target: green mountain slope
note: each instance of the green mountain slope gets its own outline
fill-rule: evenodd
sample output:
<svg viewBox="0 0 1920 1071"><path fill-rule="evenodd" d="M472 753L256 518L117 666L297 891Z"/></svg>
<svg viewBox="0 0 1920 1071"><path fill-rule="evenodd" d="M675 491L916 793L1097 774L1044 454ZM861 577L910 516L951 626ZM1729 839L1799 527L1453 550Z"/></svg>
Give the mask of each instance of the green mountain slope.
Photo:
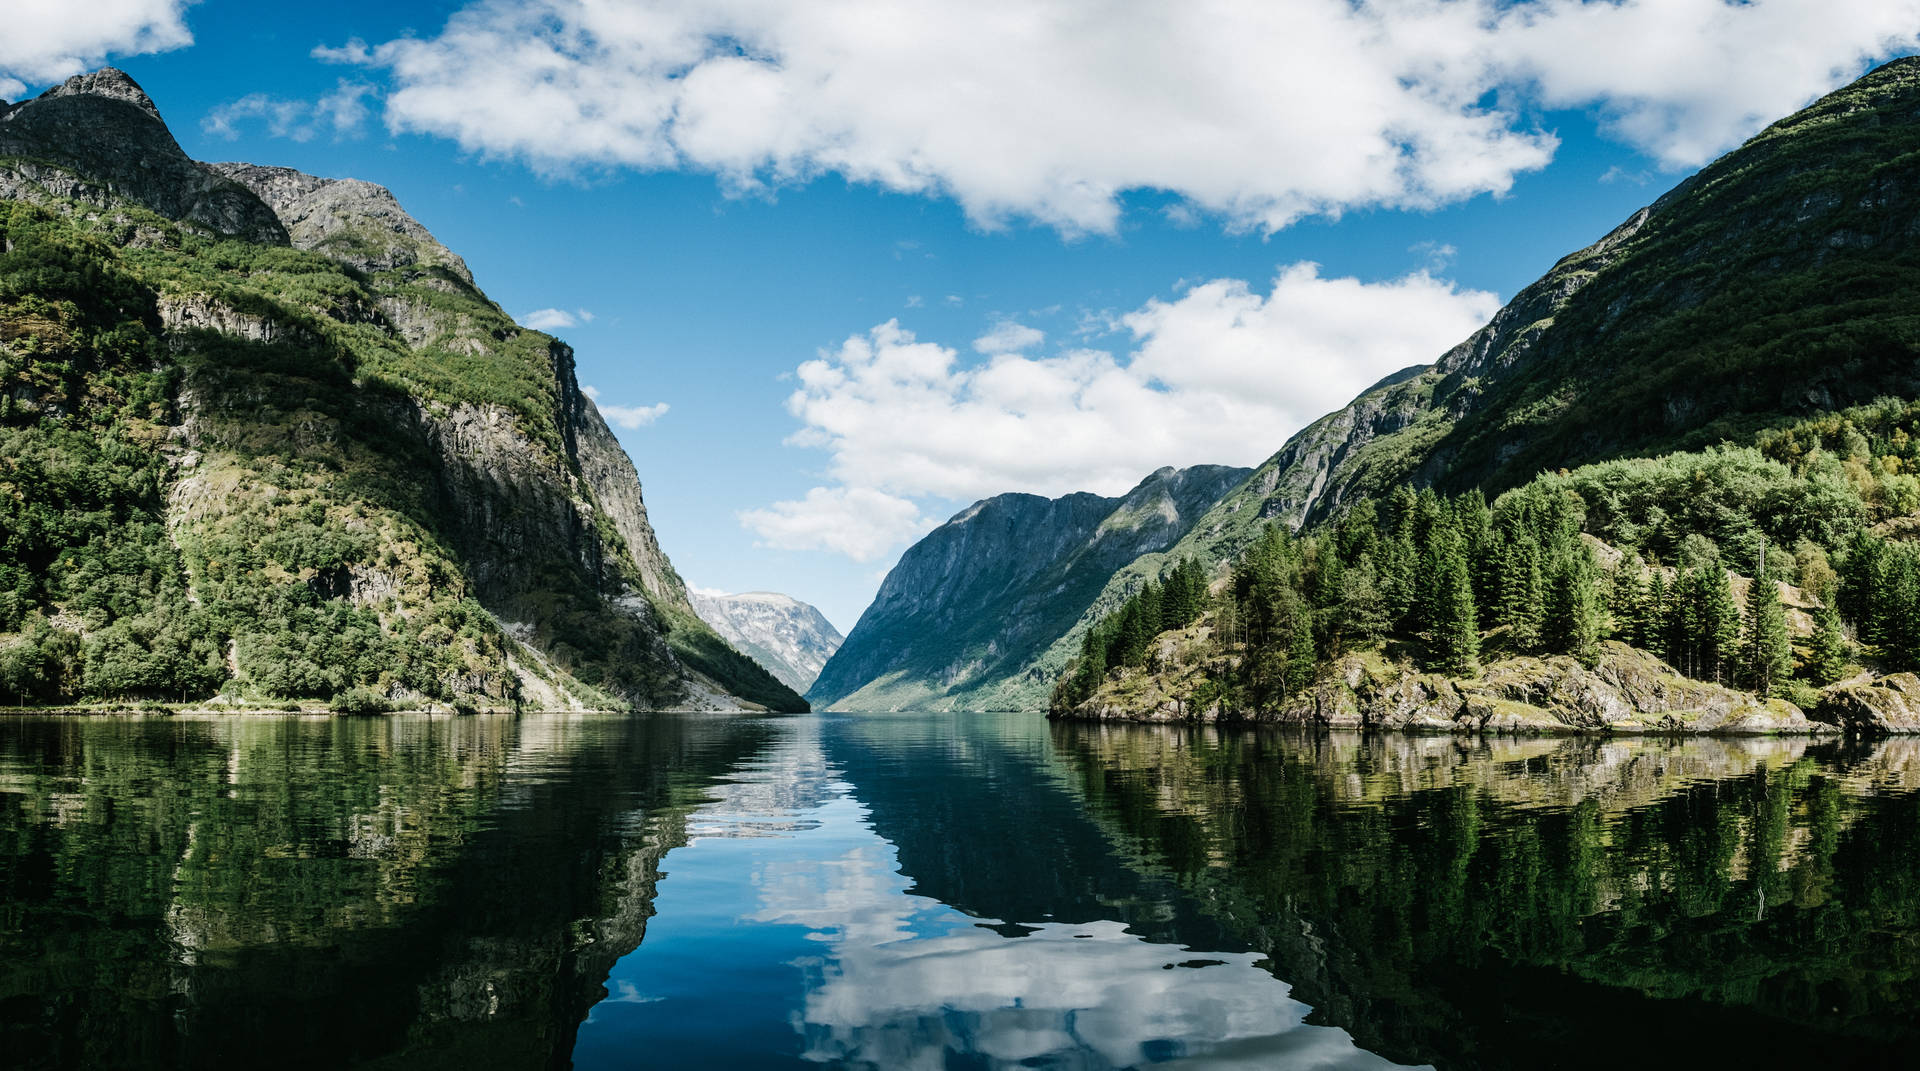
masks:
<svg viewBox="0 0 1920 1071"><path fill-rule="evenodd" d="M1920 204L1920 60L1890 63L1754 137L1522 291L1481 330L1430 366L1406 369L1298 433L1195 525L1176 547L1121 569L1095 601L1107 613L1172 560L1189 555L1218 567L1239 555L1270 520L1297 528L1334 517L1357 496L1379 496L1400 483L1496 493L1547 471L1603 460L1753 440L1760 431L1884 396L1920 395ZM1062 666L1078 649L1084 626L1058 638L1041 661Z"/></svg>
<svg viewBox="0 0 1920 1071"><path fill-rule="evenodd" d="M16 700L328 700L341 710L431 702L476 706L804 706L804 702L701 623L652 533L635 470L574 378L572 350L549 336L523 329L475 287L467 269L378 186L247 165L203 165L187 159L138 85L109 68L0 111L0 492L0 689Z"/></svg>
<svg viewBox="0 0 1920 1071"><path fill-rule="evenodd" d="M1751 443L1763 432L1882 397L1920 397L1920 148L1920 59L1891 62L1756 136L1526 287L1482 329L1431 365L1405 369L1303 430L1189 527L1179 540L1118 567L1090 602L1050 639L1039 640L995 680L976 678L976 691L1031 696L1026 680L1054 676L1078 651L1085 629L1174 562L1189 555L1217 569L1238 556L1271 521L1298 528L1338 518L1350 503L1407 484L1456 492L1478 487L1492 495L1549 471L1610 459L1694 449L1723 441ZM908 675L888 685L902 695L932 680ZM904 589L892 593L902 604L938 594Z"/></svg>
<svg viewBox="0 0 1920 1071"><path fill-rule="evenodd" d="M1200 523L1182 553L1243 548L1264 519L1281 519L1295 527L1334 515L1354 494L1378 495L1400 483L1496 493L1546 471L1601 460L1751 440L1762 430L1879 398L1920 393L1920 166L1920 58L1892 62L1755 136L1526 288L1484 328L1429 367L1407 370L1300 432Z"/></svg>
<svg viewBox="0 0 1920 1071"><path fill-rule="evenodd" d="M974 504L908 550L807 694L816 706L852 710L908 709L1043 709L1053 672L1032 661L1052 638L1074 627L1117 568L1178 542L1194 519L1247 474L1245 469L1202 466L1183 470L1161 469L1118 500L1084 493L1051 500L1024 494L1003 495Z"/></svg>

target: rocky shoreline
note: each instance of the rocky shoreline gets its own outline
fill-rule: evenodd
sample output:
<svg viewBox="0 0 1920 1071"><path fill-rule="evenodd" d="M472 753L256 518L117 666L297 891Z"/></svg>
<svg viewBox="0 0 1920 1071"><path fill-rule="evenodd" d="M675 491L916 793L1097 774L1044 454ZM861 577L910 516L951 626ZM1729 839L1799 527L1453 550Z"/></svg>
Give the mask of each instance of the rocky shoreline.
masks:
<svg viewBox="0 0 1920 1071"><path fill-rule="evenodd" d="M1049 712L1052 719L1118 722L1248 724L1431 733L1542 735L1622 734L1737 735L1920 734L1920 678L1909 672L1843 682L1823 690L1810 708L1686 677L1647 652L1609 641L1592 669L1569 657L1516 657L1494 662L1477 678L1457 678L1417 671L1410 664L1390 662L1378 651L1349 654L1333 662L1311 686L1276 706L1250 709L1207 699L1209 675L1219 670L1185 648L1199 637L1183 638L1162 649L1162 661L1177 667L1154 674L1128 670L1077 707Z"/></svg>

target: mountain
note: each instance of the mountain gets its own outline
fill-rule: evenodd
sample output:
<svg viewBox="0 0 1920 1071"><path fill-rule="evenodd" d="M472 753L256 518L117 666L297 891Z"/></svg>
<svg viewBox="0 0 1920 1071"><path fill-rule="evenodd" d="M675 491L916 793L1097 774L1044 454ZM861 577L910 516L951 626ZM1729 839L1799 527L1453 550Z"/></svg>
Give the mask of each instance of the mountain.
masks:
<svg viewBox="0 0 1920 1071"><path fill-rule="evenodd" d="M377 185L245 164L201 164L185 156L147 95L124 73L105 68L0 111L0 690L49 702L139 699L254 704L328 700L339 710L440 702L471 708L644 706L805 709L804 701L703 624L653 533L636 471L575 379L573 350L551 336L522 328L476 287L468 267Z"/></svg>
<svg viewBox="0 0 1920 1071"><path fill-rule="evenodd" d="M1920 397L1920 312L1911 299L1920 283L1920 58L1893 61L1767 129L1639 211L1591 246L1567 256L1435 364L1401 371L1295 436L1201 521L1181 551L1212 551L1216 560L1248 544L1261 523L1276 519L1296 528L1333 517L1355 495L1377 495L1398 484L1498 493L1546 471L1609 459L1753 440L1762 431L1885 396Z"/></svg>
<svg viewBox="0 0 1920 1071"><path fill-rule="evenodd" d="M707 593L696 590L690 594L695 611L734 647L750 656L790 688L802 692L811 686L828 660L845 641L841 634L815 607L785 595L767 592L736 594Z"/></svg>
<svg viewBox="0 0 1920 1071"><path fill-rule="evenodd" d="M1051 679L1060 666L1036 660L1053 640L1082 623L1099 591L1120 567L1173 546L1222 494L1244 481L1248 470L1217 466L1161 469L1119 499L1079 493L1052 500L1029 494L1006 494L973 504L911 547L885 578L875 598L807 694L815 706L851 710L900 709L1043 709Z"/></svg>
<svg viewBox="0 0 1920 1071"><path fill-rule="evenodd" d="M1078 651L1084 630L1178 557L1193 556L1218 569L1238 556L1271 521L1299 530L1337 519L1349 503L1405 485L1496 493L1548 472L1595 462L1754 440L1817 416L1885 397L1920 397L1920 209L1920 58L1894 61L1754 136L1525 288L1483 328L1431 364L1399 371L1303 430L1184 529L1178 541L1117 566L1091 600L1076 592L1062 628L1029 632L1026 657L968 678L976 693L1033 696L1032 674L1051 677ZM894 589L891 617L904 618L908 604L942 605L941 574L932 571ZM886 682L889 695L941 694L941 673L914 662ZM1044 586L1004 594L1007 601L1043 598Z"/></svg>

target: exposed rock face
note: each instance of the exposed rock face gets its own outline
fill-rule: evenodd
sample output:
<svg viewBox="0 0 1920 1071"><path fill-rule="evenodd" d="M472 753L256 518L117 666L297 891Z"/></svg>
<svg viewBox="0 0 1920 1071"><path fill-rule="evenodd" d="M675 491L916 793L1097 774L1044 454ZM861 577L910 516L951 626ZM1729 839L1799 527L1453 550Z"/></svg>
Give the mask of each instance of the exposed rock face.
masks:
<svg viewBox="0 0 1920 1071"><path fill-rule="evenodd" d="M623 540L648 594L659 603L695 612L683 581L660 547L650 523L637 470L598 411L593 401L582 392L573 376L571 349L564 359L565 379L561 396L574 444L574 454L581 476L591 490L597 504Z"/></svg>
<svg viewBox="0 0 1920 1071"><path fill-rule="evenodd" d="M1120 721L1260 722L1321 728L1488 733L1706 733L1721 734L1830 733L1835 726L1811 719L1790 703L1687 678L1648 653L1613 642L1604 643L1599 662L1592 670L1565 656L1512 658L1492 665L1479 679L1452 678L1385 663L1377 654L1348 655L1331 665L1309 689L1274 708L1247 711L1194 700L1207 669L1194 657L1203 636L1190 635L1161 652L1162 659L1185 660L1187 670L1153 677L1131 670L1101 688L1087 703L1055 717Z"/></svg>
<svg viewBox="0 0 1920 1071"><path fill-rule="evenodd" d="M36 202L106 245L144 245L167 269L148 276L139 264L114 264L139 295L139 325L180 372L167 407L141 411L170 466L163 517L190 587L222 563L191 556L210 539L297 523L317 528L246 572L242 585L303 585L313 599L359 611L358 627L447 656L432 680L372 670L386 699L414 699L416 686L492 708L544 701L567 708L626 704L710 709L805 709L798 695L743 658L698 618L650 526L637 472L577 382L571 347L518 325L474 286L468 267L378 185L247 164L202 165L186 159L140 88L112 69L75 79L29 103L0 107L0 195ZM317 255L279 254L238 273L181 241L181 225L259 244L290 245ZM243 620L229 645L228 675L244 688L264 678L249 650L265 650ZM314 564L291 559L336 536L342 553ZM53 401L14 408L61 417Z"/></svg>
<svg viewBox="0 0 1920 1071"><path fill-rule="evenodd" d="M1836 685L1823 692L1821 702L1812 712L1812 717L1852 732L1873 735L1920 733L1920 678L1912 673L1896 673L1870 683Z"/></svg>
<svg viewBox="0 0 1920 1071"><path fill-rule="evenodd" d="M464 260L445 247L401 207L389 189L363 180L318 178L292 169L240 163L216 163L203 166L251 190L276 213L295 247L322 252L366 272L415 267L443 267L470 286L474 281Z"/></svg>
<svg viewBox="0 0 1920 1071"><path fill-rule="evenodd" d="M171 219L190 221L250 242L286 245L288 234L271 208L246 188L190 159L180 148L149 98L131 78L112 67L75 77L32 100L0 107L0 195L12 199L39 199L50 178L56 195L103 206L113 197L129 201ZM66 171L70 179L48 173Z"/></svg>
<svg viewBox="0 0 1920 1071"><path fill-rule="evenodd" d="M790 687L803 692L813 684L822 668L843 643L843 637L815 607L782 594L763 592L736 594L711 594L695 591L691 595L694 608L704 620L737 648L752 657Z"/></svg>
<svg viewBox="0 0 1920 1071"><path fill-rule="evenodd" d="M1052 673L1036 664L1051 643L1087 615L1100 589L1120 567L1176 543L1199 515L1246 476L1246 470L1217 466L1158 470L1118 500L1082 493L1051 500L1028 494L1007 494L973 504L910 548L883 582L876 597L809 692L816 705L847 709L897 709L929 705L944 709L1043 709Z"/></svg>

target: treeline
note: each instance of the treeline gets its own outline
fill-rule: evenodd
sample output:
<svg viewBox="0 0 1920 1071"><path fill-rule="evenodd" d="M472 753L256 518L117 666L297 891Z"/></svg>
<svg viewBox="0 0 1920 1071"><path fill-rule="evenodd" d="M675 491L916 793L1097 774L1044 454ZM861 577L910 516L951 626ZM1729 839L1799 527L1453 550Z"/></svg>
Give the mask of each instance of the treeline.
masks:
<svg viewBox="0 0 1920 1071"><path fill-rule="evenodd" d="M1869 525L1905 503L1900 457L1916 448L1905 430L1920 408L1886 405L1873 409L1872 437L1848 421L1769 439L1769 452L1728 448L1609 463L1542 477L1489 503L1478 490L1454 498L1400 488L1383 501L1358 500L1337 523L1301 536L1270 526L1213 589L1204 566L1187 559L1092 627L1054 690L1056 709L1079 705L1115 668L1153 665L1152 626L1184 628L1209 615L1212 662L1225 667L1210 686L1215 693L1255 707L1285 700L1311 684L1323 663L1353 649L1389 645L1431 672L1470 677L1488 655L1567 655L1593 665L1606 638L1652 651L1686 675L1760 692L1825 685L1843 677L1863 642L1887 669L1920 668L1920 548L1871 533ZM1812 634L1797 662L1778 586L1794 583L1811 599ZM1849 438L1846 454L1820 453L1821 436Z"/></svg>

